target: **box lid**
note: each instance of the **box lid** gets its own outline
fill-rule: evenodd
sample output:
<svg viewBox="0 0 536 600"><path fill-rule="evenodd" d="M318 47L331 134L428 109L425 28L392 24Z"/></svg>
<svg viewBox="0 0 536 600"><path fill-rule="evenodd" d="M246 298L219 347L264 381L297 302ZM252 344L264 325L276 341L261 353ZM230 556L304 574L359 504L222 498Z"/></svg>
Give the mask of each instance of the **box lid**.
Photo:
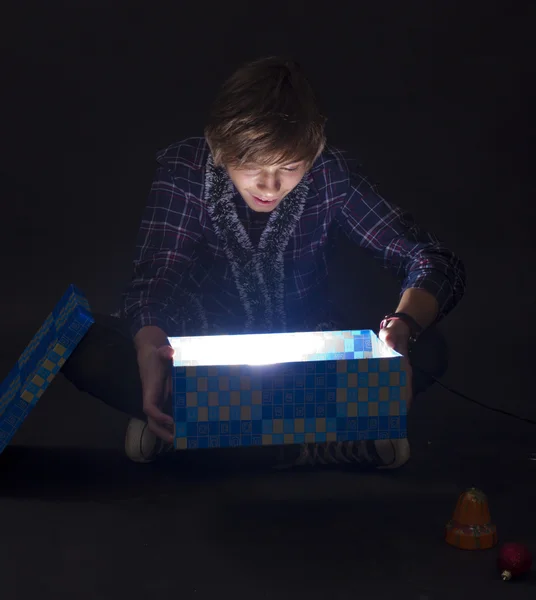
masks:
<svg viewBox="0 0 536 600"><path fill-rule="evenodd" d="M70 285L25 349L8 375L0 385L0 454L7 446L30 412L90 327L94 321L90 311L89 303L81 291L75 285Z"/></svg>

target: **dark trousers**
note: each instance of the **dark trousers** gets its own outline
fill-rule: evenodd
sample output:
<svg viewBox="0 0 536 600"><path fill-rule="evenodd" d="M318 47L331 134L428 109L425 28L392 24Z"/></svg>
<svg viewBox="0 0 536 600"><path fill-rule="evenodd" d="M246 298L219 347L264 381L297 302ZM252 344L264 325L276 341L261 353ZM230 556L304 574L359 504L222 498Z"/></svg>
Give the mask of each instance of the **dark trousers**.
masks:
<svg viewBox="0 0 536 600"><path fill-rule="evenodd" d="M136 354L131 335L126 322L115 317L104 315L95 315L95 322L63 367L62 373L78 390L86 392L110 406L130 416L145 419L142 409L142 392ZM433 377L441 377L447 369L447 348L443 335L434 327L427 330L418 340L411 351L410 358L413 369L413 393L414 397L426 390L434 383Z"/></svg>

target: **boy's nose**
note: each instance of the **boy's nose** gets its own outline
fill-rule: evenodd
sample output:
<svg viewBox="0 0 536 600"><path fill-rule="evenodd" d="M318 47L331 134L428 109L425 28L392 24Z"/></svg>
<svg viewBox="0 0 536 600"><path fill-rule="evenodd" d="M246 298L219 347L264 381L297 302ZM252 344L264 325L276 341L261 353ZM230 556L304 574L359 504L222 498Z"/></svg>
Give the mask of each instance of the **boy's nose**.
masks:
<svg viewBox="0 0 536 600"><path fill-rule="evenodd" d="M263 196L269 199L271 196L276 197L279 192L281 188L281 183L278 177L268 176L260 181L258 185L259 190L262 191Z"/></svg>

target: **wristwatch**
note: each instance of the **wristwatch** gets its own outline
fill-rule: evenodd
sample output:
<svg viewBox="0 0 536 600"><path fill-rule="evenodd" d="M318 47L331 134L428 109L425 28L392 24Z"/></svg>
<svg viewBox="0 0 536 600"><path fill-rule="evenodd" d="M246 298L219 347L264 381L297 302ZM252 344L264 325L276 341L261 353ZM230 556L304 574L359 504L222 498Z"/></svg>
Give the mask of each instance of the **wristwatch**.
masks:
<svg viewBox="0 0 536 600"><path fill-rule="evenodd" d="M423 327L417 323L415 319L406 313L402 312L394 312L396 313L391 313L385 316L381 322L380 329L386 328L389 322L395 320L400 320L404 322L409 328L410 332L410 342L415 342L420 334L423 332Z"/></svg>

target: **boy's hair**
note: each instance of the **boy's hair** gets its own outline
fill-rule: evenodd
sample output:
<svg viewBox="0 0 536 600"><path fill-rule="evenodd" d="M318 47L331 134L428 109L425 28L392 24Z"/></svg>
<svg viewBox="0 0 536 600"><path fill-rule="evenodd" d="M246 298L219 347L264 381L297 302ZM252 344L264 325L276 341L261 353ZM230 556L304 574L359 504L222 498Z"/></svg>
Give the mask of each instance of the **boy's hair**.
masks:
<svg viewBox="0 0 536 600"><path fill-rule="evenodd" d="M249 63L235 71L223 85L213 104L205 131L205 135L217 166L225 165L242 166L249 163L265 165L272 164L281 164L305 160L309 168L323 150L325 143L324 127L325 119L320 112L311 86L298 64L292 60L276 57L269 57Z"/></svg>

